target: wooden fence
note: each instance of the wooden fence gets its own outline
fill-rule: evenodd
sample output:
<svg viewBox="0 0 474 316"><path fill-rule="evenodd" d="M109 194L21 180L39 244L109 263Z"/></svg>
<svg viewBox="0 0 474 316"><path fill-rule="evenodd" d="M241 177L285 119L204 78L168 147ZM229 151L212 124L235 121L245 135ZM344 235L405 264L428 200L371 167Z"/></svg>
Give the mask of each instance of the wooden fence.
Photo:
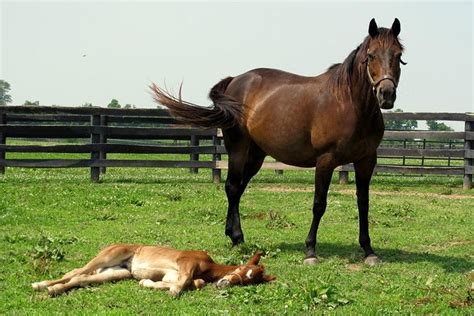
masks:
<svg viewBox="0 0 474 316"><path fill-rule="evenodd" d="M219 182L221 178L221 170L227 168L227 162L220 157L226 153L219 130L192 128L178 124L165 110L155 109L124 109L22 106L2 106L0 110L0 173L4 173L6 167L49 168L91 168L91 181L98 181L101 173L105 173L107 167L145 167L190 168L191 172L197 172L198 168L211 169L214 182ZM462 132L440 131L385 131L384 140L378 151L381 162L386 158L403 158L403 164L379 163L375 172L459 175L464 177L464 188L468 189L472 187L474 148L474 113L384 113L384 118L394 120L426 120L463 121L466 129ZM83 153L90 154L90 158L84 159L25 159L10 159L8 153ZM173 154L173 160L159 159L163 155L154 155L152 159L124 159L109 159L106 154ZM46 139L76 139L83 143L31 145L32 141ZM263 168L278 170L300 169L279 162L265 161ZM352 165L346 165L338 168L341 183L347 181L349 172L353 171ZM430 159L446 160L448 165L427 165L423 162ZM25 145L20 142L7 143L7 138L30 139ZM411 165L405 161L416 158L422 161L421 165ZM441 141L440 146L425 146L434 140ZM390 142L397 144L390 147Z"/></svg>

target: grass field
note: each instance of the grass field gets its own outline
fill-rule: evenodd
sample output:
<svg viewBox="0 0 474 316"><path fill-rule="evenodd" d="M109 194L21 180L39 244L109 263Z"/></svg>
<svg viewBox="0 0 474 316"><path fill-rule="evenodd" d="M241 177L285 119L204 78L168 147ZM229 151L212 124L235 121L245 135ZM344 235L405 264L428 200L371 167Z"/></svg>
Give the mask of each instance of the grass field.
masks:
<svg viewBox="0 0 474 316"><path fill-rule="evenodd" d="M357 243L358 226L354 184L339 185L334 180L330 190L328 208L320 227L317 250L321 262L314 266L302 265L304 242L310 224L313 193L313 174L309 171L293 171L278 175L271 171L263 171L252 181L241 202L241 213L246 240L244 245L233 248L223 233L226 203L223 185L213 185L210 180L210 171L204 170L196 175L184 170L156 169L109 169L100 184L89 183L89 169L57 170L8 169L0 181L0 314L47 314L54 313L83 314L100 313L123 314L318 314L326 313L349 314L474 314L472 294L474 247L474 190L462 191L462 177L427 177L378 175L373 179L370 216L372 244L384 262L375 268L362 265L362 252ZM210 285L199 291L186 292L177 300L166 293L142 288L133 280L75 290L56 298L49 298L46 293L32 291L31 282L56 277L85 263L104 246L116 242L159 244L180 248L207 250L217 262L238 264L246 260L258 248L267 254L262 260L269 273L279 278L271 284L220 290Z"/></svg>

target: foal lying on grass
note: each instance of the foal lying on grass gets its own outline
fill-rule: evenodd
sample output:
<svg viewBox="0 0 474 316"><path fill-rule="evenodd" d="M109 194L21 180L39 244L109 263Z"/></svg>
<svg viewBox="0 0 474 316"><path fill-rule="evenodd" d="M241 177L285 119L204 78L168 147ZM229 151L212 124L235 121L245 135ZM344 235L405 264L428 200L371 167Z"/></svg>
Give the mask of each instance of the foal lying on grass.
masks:
<svg viewBox="0 0 474 316"><path fill-rule="evenodd" d="M215 263L205 251L181 251L166 247L135 245L114 244L102 250L99 254L83 267L72 271L65 274L62 279L38 282L32 284L33 289L38 290L47 289L51 296L62 294L72 288L81 287L91 284L135 278L140 281L140 285L148 288L168 290L173 296L177 296L184 290L202 288L206 283L217 282L217 286L221 288L231 285L245 285L262 283L272 281L276 277L264 274L264 265L257 265L263 253L257 252L246 265L223 265Z"/></svg>

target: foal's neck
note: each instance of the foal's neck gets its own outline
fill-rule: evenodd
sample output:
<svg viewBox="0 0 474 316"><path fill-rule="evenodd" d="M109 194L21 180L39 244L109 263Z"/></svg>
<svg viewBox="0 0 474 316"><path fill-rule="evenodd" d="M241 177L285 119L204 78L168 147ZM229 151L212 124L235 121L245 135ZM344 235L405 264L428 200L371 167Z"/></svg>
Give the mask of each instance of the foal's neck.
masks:
<svg viewBox="0 0 474 316"><path fill-rule="evenodd" d="M212 282L216 281L220 279L238 268L238 266L232 265L226 265L214 263L211 263L208 270L206 276L208 280L206 281Z"/></svg>

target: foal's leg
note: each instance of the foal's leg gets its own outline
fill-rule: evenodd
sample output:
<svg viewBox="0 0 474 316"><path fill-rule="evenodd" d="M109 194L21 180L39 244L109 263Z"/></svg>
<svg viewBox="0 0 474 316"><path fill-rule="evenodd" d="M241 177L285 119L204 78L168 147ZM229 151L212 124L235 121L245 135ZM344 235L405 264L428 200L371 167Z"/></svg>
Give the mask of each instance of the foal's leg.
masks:
<svg viewBox="0 0 474 316"><path fill-rule="evenodd" d="M182 260L178 260L178 273L167 274L163 277L161 281L155 282L151 280L141 280L140 285L150 288L159 289L169 289L170 294L174 296L178 296L184 290L188 289L192 289L199 285L200 281L193 280L194 273L199 263L194 262L193 260L188 260L191 258L185 258Z"/></svg>
<svg viewBox="0 0 474 316"><path fill-rule="evenodd" d="M325 212L327 204L327 195L333 172L333 171L337 164L332 157L333 156L328 154L320 157L316 165L315 187L315 191L313 209L313 217L310 230L306 240L306 257L303 263L310 264L315 264L317 261L315 252L315 248L317 239L317 233L320 221Z"/></svg>
<svg viewBox="0 0 474 316"><path fill-rule="evenodd" d="M380 262L379 258L375 254L371 246L371 241L369 235L368 213L369 209L369 186L372 175L377 159L376 154L374 154L361 160L354 164L357 190L357 201L359 213L359 242L365 253L366 258L365 263L369 265L374 265Z"/></svg>
<svg viewBox="0 0 474 316"><path fill-rule="evenodd" d="M178 296L184 290L190 288L193 283L193 278L195 270L199 266L192 260L188 260L191 258L185 258L177 261L178 267L178 278L176 282L171 286L169 290L170 294L174 296Z"/></svg>
<svg viewBox="0 0 474 316"><path fill-rule="evenodd" d="M79 275L74 277L70 279L70 281L64 284L58 284L48 287L48 292L51 296L55 296L63 293L73 288L80 287L84 287L90 284L96 284L127 279L132 278L132 275L129 270L124 268L118 269L110 269L98 274L90 275Z"/></svg>
<svg viewBox="0 0 474 316"><path fill-rule="evenodd" d="M233 245L244 242L244 236L241 228L239 210L240 199L247 185L251 179L259 170L265 157L265 153L255 144L249 138L241 138L237 143L233 143L229 147L228 143L235 142L235 139L230 139L228 134L223 136L227 136L225 140L228 148L229 156L229 169L225 185L225 189L228 201L228 209L225 230L225 234L231 238Z"/></svg>
<svg viewBox="0 0 474 316"><path fill-rule="evenodd" d="M149 279L144 279L139 282L141 286L154 289L167 290L168 290L173 286L176 284L174 282L170 282L158 281L155 282ZM205 286L206 282L202 279L194 279L190 285L189 288L190 290L199 289Z"/></svg>
<svg viewBox="0 0 474 316"><path fill-rule="evenodd" d="M33 289L37 290L41 290L52 286L56 284L60 284L69 282L73 277L81 275L85 275L90 274L94 272L98 269L121 265L125 261L129 259L134 253L136 246L120 245L113 245L104 249L95 257L88 263L84 267L77 269L71 271L65 274L61 279L38 282L32 284Z"/></svg>
<svg viewBox="0 0 474 316"><path fill-rule="evenodd" d="M66 273L62 278L54 280L47 280L39 282L36 282L31 284L33 289L38 291L41 290L45 289L56 284L62 283L66 283L69 280L74 276L75 276L78 270L79 269L75 269L71 271Z"/></svg>

